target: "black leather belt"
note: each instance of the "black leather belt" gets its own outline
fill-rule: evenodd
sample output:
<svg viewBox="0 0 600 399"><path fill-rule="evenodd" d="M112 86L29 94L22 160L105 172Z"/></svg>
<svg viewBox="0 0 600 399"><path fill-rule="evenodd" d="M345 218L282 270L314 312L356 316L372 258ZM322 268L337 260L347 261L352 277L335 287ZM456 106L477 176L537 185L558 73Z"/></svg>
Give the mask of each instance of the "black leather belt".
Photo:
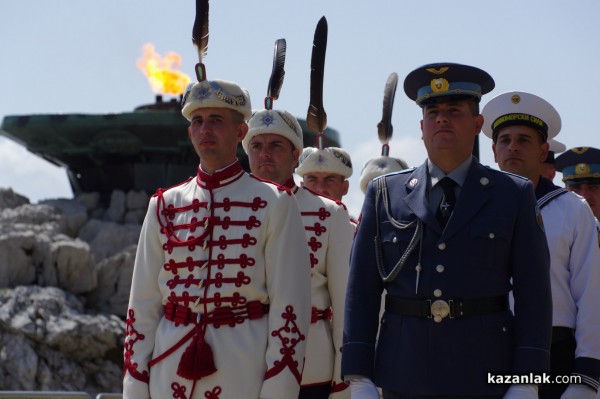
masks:
<svg viewBox="0 0 600 399"><path fill-rule="evenodd" d="M492 297L452 300L418 300L395 297L387 294L385 306L386 311L405 316L421 317L426 318L433 318L435 322L440 322L447 316L451 319L477 315L492 313L509 310L508 296L504 295Z"/></svg>
<svg viewBox="0 0 600 399"><path fill-rule="evenodd" d="M574 329L567 327L553 327L552 330L552 343L555 343L564 341L569 339L574 338Z"/></svg>

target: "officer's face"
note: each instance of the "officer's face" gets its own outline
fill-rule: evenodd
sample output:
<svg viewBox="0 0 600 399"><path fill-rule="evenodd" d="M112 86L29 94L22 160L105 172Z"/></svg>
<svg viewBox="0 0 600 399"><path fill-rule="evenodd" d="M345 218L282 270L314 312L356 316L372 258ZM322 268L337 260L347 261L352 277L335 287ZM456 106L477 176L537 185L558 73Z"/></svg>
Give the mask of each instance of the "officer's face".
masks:
<svg viewBox="0 0 600 399"><path fill-rule="evenodd" d="M475 137L481 130L484 118L480 115L474 115L470 103L465 100L455 100L448 102L434 103L424 106L423 111L423 119L421 123L422 136L429 156L435 164L436 158L443 157L450 157L460 160L464 160L472 153Z"/></svg>
<svg viewBox="0 0 600 399"><path fill-rule="evenodd" d="M209 173L226 166L232 163L236 158L238 143L242 141L246 133L248 128L242 117L232 110L223 108L199 108L192 113L191 125L188 129L188 134L196 151L200 158L201 165L203 170Z"/></svg>
<svg viewBox="0 0 600 399"><path fill-rule="evenodd" d="M344 195L348 193L349 183L343 176L334 173L320 172L312 172L304 175L303 178L303 184L311 190L317 193L340 201Z"/></svg>
<svg viewBox="0 0 600 399"><path fill-rule="evenodd" d="M290 141L286 138L277 134L260 134L253 137L250 142L248 148L248 158L251 171L253 174L263 179L269 180L279 184L283 184L291 178L294 170L298 162L299 150L294 148Z"/></svg>
<svg viewBox="0 0 600 399"><path fill-rule="evenodd" d="M600 182L597 184L579 184L566 187L570 190L584 197L591 208L596 218L600 219Z"/></svg>
<svg viewBox="0 0 600 399"><path fill-rule="evenodd" d="M498 133L496 142L492 146L495 158L501 170L517 174L526 177L535 182L540 174L540 165L546 158L548 151L548 143L542 143L542 139L540 133L536 130L528 126L515 125L502 128Z"/></svg>

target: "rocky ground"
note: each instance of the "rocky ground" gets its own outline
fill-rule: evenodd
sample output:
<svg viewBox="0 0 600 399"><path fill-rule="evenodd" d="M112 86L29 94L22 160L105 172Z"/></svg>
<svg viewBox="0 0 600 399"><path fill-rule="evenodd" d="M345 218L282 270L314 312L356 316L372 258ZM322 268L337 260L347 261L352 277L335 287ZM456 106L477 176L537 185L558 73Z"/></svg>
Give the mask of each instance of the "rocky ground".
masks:
<svg viewBox="0 0 600 399"><path fill-rule="evenodd" d="M145 192L113 192L108 205L103 205L98 194L85 194L73 199L55 199L33 204L25 197L8 189L0 188L0 390L49 390L86 391L93 397L100 392L122 392L122 347L125 330L125 317L137 242L149 197Z"/></svg>

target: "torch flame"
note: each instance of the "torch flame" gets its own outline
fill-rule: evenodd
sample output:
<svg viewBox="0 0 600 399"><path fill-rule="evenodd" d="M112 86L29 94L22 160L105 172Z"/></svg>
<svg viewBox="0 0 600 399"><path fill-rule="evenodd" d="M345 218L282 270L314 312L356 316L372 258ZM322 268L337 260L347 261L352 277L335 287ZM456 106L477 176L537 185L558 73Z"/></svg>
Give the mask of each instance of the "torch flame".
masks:
<svg viewBox="0 0 600 399"><path fill-rule="evenodd" d="M181 58L176 52L169 52L163 58L156 52L153 44L148 43L143 46L143 56L137 60L137 67L146 75L154 93L178 95L183 94L187 86L190 82L190 77L182 72L178 71L181 65Z"/></svg>

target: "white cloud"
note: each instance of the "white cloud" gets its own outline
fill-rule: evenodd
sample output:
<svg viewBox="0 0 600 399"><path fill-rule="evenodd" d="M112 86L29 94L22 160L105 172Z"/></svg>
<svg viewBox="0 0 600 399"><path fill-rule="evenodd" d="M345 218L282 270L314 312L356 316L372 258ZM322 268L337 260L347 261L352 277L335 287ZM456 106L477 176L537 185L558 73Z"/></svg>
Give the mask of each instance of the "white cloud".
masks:
<svg viewBox="0 0 600 399"><path fill-rule="evenodd" d="M22 146L14 142L4 138L0 138L0 169L2 172L0 175L0 187L5 188L10 188L17 193L26 196L33 204L42 199L55 198L72 198L73 196L67 177L65 169L54 165L29 152Z"/></svg>

